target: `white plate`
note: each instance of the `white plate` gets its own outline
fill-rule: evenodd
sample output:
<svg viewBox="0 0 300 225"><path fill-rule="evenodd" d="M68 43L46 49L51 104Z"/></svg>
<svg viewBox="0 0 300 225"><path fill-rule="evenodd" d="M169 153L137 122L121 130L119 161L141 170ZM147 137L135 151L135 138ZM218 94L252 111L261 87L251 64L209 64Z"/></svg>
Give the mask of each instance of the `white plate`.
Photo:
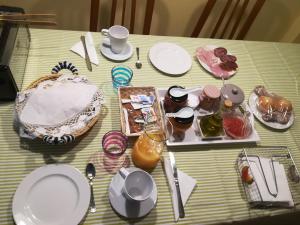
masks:
<svg viewBox="0 0 300 225"><path fill-rule="evenodd" d="M128 59L132 56L133 52L133 47L128 41L125 48L120 54L115 54L117 53L112 52L110 47L106 39L101 45L100 50L103 55L107 58L116 61L124 61Z"/></svg>
<svg viewBox="0 0 300 225"><path fill-rule="evenodd" d="M43 224L44 225L74 225L79 223L85 215L89 206L90 196L90 188L87 179L75 168L69 165L57 164L51 164L36 169L24 178L18 187L14 195L12 207L13 215L16 224L37 225Z"/></svg>
<svg viewBox="0 0 300 225"><path fill-rule="evenodd" d="M191 69L192 63L191 57L186 50L179 46L173 43L163 42L156 44L152 46L149 52L149 58L154 67L155 67L159 70L167 74L174 75L180 75L185 73Z"/></svg>
<svg viewBox="0 0 300 225"><path fill-rule="evenodd" d="M146 200L139 204L132 203L131 201L127 200L123 194L122 195L122 190L124 183L124 179L117 171L117 174L113 177L111 182L109 186L109 198L112 208L119 214L124 217L129 218L137 218L142 217L146 215L155 207L157 199L157 189L156 185L154 185L154 189L149 199ZM127 169L130 171L140 170L140 169L132 167Z"/></svg>
<svg viewBox="0 0 300 225"><path fill-rule="evenodd" d="M282 124L275 122L267 122L262 119L262 115L260 111L257 109L257 105L258 97L254 92L252 92L249 97L249 105L252 112L259 121L269 127L276 129L284 129L282 130L289 128L294 122L294 115L292 112L289 122L286 124Z"/></svg>
<svg viewBox="0 0 300 225"><path fill-rule="evenodd" d="M183 140L175 140L170 134L169 140L166 141L167 146L175 146L198 145L215 144L236 143L252 143L259 142L260 139L254 127L254 118L252 112L249 119L252 125L252 132L250 136L244 139L233 139L227 136L221 136L217 139L213 138L202 138L197 121L199 121L197 118L200 116L208 115L214 113L208 111L202 110L199 112L195 109L195 116L194 121L190 128L186 130ZM192 104L194 107L196 97L200 96L202 89L197 89L196 91L189 93L188 100L188 105ZM158 89L158 96L160 100L163 115L165 113L163 103L164 97L168 89ZM249 106L245 103L243 103L247 111L251 111L250 110ZM193 89L195 88L187 88L187 90Z"/></svg>
<svg viewBox="0 0 300 225"><path fill-rule="evenodd" d="M201 66L210 73L217 78L221 78L222 77L218 74L213 72L208 65L197 57L197 54L196 56ZM214 50L212 49L218 48L218 46L210 45L206 45L208 46L201 47L208 50ZM238 68L237 70L227 71L225 72L228 72L229 76L230 77L234 75L237 72ZM232 53L228 52L226 53L232 55L230 54ZM218 59L220 64L221 60L219 59Z"/></svg>

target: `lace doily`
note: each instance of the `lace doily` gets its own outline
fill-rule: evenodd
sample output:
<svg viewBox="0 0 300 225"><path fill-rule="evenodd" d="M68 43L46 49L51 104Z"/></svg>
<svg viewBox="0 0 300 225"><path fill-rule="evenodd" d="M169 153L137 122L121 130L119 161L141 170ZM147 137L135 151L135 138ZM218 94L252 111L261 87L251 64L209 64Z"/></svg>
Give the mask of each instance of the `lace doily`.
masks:
<svg viewBox="0 0 300 225"><path fill-rule="evenodd" d="M70 142L87 131L95 122L94 120L97 120L101 110L101 106L104 102L104 97L102 92L99 88L94 95L89 105L81 112L61 123L53 126L37 125L30 124L26 123L22 123L20 119L21 112L30 96L35 90L37 87L35 87L22 92L18 93L15 104L15 118L17 123L19 127L19 132L20 136L33 139L36 138L42 138L45 142L57 144ZM63 82L65 81L78 83L78 82L90 84L90 82L84 76L62 75L55 80L51 80L51 76L46 80L38 84L38 87L43 87L52 86L56 81Z"/></svg>

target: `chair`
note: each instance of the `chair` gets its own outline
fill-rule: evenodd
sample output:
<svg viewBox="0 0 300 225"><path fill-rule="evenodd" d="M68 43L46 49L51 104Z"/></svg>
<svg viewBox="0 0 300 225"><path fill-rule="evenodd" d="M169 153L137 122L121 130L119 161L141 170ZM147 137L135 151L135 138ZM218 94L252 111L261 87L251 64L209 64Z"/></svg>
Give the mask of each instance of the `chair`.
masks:
<svg viewBox="0 0 300 225"><path fill-rule="evenodd" d="M131 2L130 15L130 22L129 31L130 33L134 33L135 18L136 6L136 0L121 0L122 2L122 12L121 16L122 18L121 25L125 25L126 8L127 2L129 1ZM151 25L153 12L155 1L156 0L146 0L146 8L143 27L143 34L149 35L148 34L150 33L150 29ZM98 21L99 1L101 0L91 0L91 5L90 26L90 30L92 31L96 31L97 29ZM112 0L111 14L110 21L110 26L112 26L115 24L115 20L118 0Z"/></svg>
<svg viewBox="0 0 300 225"><path fill-rule="evenodd" d="M210 38L215 38L218 32L220 34L217 38L224 38L242 40L246 35L248 31L255 19L265 2L265 0L258 0L254 3L252 8L249 12L249 14L246 14L245 13L250 1L248 0L227 0L227 1L216 23L212 32L211 33ZM208 0L200 17L190 37L198 37L207 20L207 19L211 12L214 7L217 0ZM248 15L245 20L244 25L239 24L245 15ZM221 30L221 26L224 21L225 25L224 24ZM239 25L240 25L240 29L238 29ZM231 31L229 30L232 26ZM225 37L226 33L228 35ZM232 8L230 11L230 7Z"/></svg>

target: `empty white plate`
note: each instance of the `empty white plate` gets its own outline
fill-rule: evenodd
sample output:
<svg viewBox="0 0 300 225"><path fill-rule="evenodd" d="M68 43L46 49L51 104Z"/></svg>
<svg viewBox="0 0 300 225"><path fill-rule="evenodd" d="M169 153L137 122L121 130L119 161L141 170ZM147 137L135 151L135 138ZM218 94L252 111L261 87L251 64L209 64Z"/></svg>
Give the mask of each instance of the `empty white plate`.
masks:
<svg viewBox="0 0 300 225"><path fill-rule="evenodd" d="M149 58L154 67L155 67L159 70L167 74L174 75L180 75L185 73L191 69L192 63L191 57L186 50L179 46L173 43L163 42L156 44L152 46L149 52Z"/></svg>
<svg viewBox="0 0 300 225"><path fill-rule="evenodd" d="M13 216L16 224L37 225L41 224L46 225L74 225L80 223L88 210L90 199L90 188L87 179L75 168L69 165L59 164L51 164L36 169L24 178L18 187L13 198L12 211L13 209Z"/></svg>

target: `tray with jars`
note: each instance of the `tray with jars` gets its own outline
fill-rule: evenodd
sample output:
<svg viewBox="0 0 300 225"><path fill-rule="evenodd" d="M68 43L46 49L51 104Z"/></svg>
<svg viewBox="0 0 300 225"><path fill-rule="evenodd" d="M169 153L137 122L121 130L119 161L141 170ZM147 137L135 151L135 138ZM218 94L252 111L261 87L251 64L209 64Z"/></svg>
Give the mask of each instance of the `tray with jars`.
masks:
<svg viewBox="0 0 300 225"><path fill-rule="evenodd" d="M244 100L244 93L238 86L231 84L226 84L219 88L213 85L206 85L202 87L190 88L184 88L180 86L172 86L166 89L158 89L158 95L168 137L167 144L169 146L199 145L212 144L237 143L254 143L260 141L259 136L254 127L254 117L248 105Z"/></svg>

